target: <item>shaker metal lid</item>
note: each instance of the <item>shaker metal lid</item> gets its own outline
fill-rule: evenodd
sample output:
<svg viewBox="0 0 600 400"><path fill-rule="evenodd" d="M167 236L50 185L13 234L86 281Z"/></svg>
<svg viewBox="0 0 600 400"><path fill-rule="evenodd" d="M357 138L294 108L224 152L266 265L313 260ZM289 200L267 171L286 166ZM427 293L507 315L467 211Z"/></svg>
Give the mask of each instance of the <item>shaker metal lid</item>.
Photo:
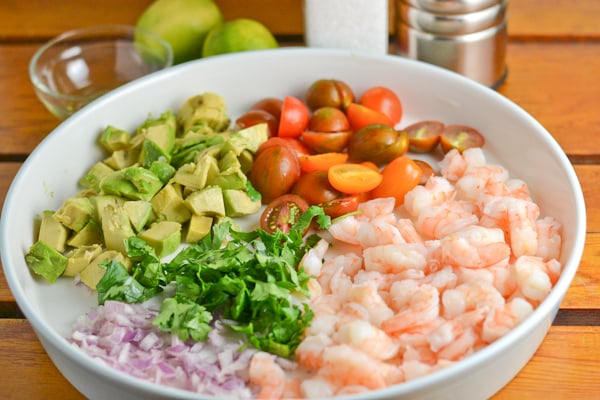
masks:
<svg viewBox="0 0 600 400"><path fill-rule="evenodd" d="M501 0L406 0L406 2L414 6L430 12L450 14L457 14L478 11L501 3Z"/></svg>

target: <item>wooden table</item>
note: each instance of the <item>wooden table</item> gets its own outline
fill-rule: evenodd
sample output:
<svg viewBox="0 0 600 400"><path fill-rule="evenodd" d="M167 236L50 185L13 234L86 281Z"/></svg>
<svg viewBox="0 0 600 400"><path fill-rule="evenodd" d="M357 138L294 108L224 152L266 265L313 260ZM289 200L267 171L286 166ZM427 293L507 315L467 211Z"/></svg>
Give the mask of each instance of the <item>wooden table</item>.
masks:
<svg viewBox="0 0 600 400"><path fill-rule="evenodd" d="M529 112L549 130L569 156L581 181L587 205L587 244L579 270L546 339L526 367L493 399L600 399L600 235L600 111L600 2L596 0L511 0L509 8L508 78L498 91ZM27 71L28 62L34 51L47 39L72 28L105 23L133 23L151 0L55 1L33 0L2 0L0 4L0 116L0 206L14 175L32 149L60 123L37 100L30 84ZM78 399L83 398L61 375L45 353L27 321L22 316L0 271L0 399ZM302 44L302 0L217 0L226 18L249 17L261 20L276 34L281 43Z"/></svg>

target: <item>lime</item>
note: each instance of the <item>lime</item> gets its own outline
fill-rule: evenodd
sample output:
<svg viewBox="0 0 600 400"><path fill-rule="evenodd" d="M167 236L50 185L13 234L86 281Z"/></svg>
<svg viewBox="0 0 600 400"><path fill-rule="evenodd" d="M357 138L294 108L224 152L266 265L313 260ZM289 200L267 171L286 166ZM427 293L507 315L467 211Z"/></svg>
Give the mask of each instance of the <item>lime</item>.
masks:
<svg viewBox="0 0 600 400"><path fill-rule="evenodd" d="M217 5L211 0L156 0L143 12L137 22L137 26L154 32L170 44L173 50L174 64L196 59L202 57L202 45L207 34L210 30L223 23L223 16Z"/></svg>
<svg viewBox="0 0 600 400"><path fill-rule="evenodd" d="M256 20L244 18L239 18L225 23L212 29L205 38L202 54L205 57L221 54L253 50L276 48L278 47L278 42L268 28Z"/></svg>

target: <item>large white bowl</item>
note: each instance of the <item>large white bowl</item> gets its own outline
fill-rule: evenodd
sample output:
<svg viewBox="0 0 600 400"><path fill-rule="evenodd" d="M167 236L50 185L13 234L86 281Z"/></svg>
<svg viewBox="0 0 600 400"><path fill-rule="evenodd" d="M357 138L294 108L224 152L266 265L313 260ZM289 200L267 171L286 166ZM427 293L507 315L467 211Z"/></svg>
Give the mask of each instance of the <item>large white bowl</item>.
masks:
<svg viewBox="0 0 600 400"><path fill-rule="evenodd" d="M438 119L448 123L468 124L481 129L487 140L484 150L488 157L508 167L512 175L528 182L543 214L557 217L564 224L564 240L561 259L564 269L558 283L547 298L526 321L496 342L453 366L425 377L366 395L360 398L431 399L483 399L491 396L509 382L530 359L544 338L559 308L560 303L577 270L583 250L586 229L585 206L580 185L572 167L560 147L545 129L521 108L488 88L441 68L393 56L376 56L329 50L293 48L221 56L180 65L128 84L101 98L66 120L37 147L18 173L7 195L1 220L1 252L6 278L19 306L32 325L49 356L67 379L86 396L93 399L141 399L156 398L199 399L197 394L158 386L131 378L98 363L67 342L66 337L75 318L96 304L96 296L74 286L69 278L50 285L33 276L23 258L34 239L34 218L46 209L56 209L65 198L76 194L76 181L102 155L96 144L97 132L108 124L132 130L143 121L149 113L156 115L170 108L175 110L190 96L207 91L222 94L228 103L230 115L240 114L259 98L292 94L302 97L310 83L321 78L335 78L347 81L358 94L369 86L385 85L397 92L404 102L405 113L404 124L423 119Z"/></svg>

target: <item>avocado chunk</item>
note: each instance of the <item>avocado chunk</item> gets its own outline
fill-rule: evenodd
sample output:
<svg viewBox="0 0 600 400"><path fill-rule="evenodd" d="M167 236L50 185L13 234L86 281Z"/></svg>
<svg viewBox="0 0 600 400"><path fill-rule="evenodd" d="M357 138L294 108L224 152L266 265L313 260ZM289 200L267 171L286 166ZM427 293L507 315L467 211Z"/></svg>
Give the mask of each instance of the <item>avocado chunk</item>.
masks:
<svg viewBox="0 0 600 400"><path fill-rule="evenodd" d="M129 147L131 137L130 133L124 130L109 125L101 132L99 140L100 145L106 150L110 152L113 152L117 150L123 150Z"/></svg>
<svg viewBox="0 0 600 400"><path fill-rule="evenodd" d="M148 229L137 236L147 242L155 251L158 257L163 257L172 253L178 248L181 242L181 224L171 221L161 221L154 224Z"/></svg>
<svg viewBox="0 0 600 400"><path fill-rule="evenodd" d="M67 245L74 247L79 247L86 246L94 244L103 244L103 236L101 226L94 219L90 219L86 225L79 232L75 232L67 241Z"/></svg>
<svg viewBox="0 0 600 400"><path fill-rule="evenodd" d="M139 164L146 168L149 168L151 164L157 161L169 161L171 157L169 153L168 153L152 140L147 139L143 142L139 158Z"/></svg>
<svg viewBox="0 0 600 400"><path fill-rule="evenodd" d="M121 170L128 167L132 166L138 162L139 156L142 148L132 148L134 149L118 150L114 151L110 156L104 159L104 163L108 166L114 170Z"/></svg>
<svg viewBox="0 0 600 400"><path fill-rule="evenodd" d="M120 262L129 270L131 266L131 261L122 254L121 252L113 250L107 250L98 255L79 273L81 281L92 290L95 290L98 283L104 275L106 269L100 266L105 260L116 260Z"/></svg>
<svg viewBox="0 0 600 400"><path fill-rule="evenodd" d="M160 191L155 195L151 201L151 205L156 215L158 220L165 220L183 223L190 219L191 213L187 207L179 191L172 185L168 184Z"/></svg>
<svg viewBox="0 0 600 400"><path fill-rule="evenodd" d="M88 172L78 181L80 185L85 188L93 189L96 191L100 191L100 183L103 178L108 175L114 171L113 169L103 162L98 162L93 166L92 166Z"/></svg>
<svg viewBox="0 0 600 400"><path fill-rule="evenodd" d="M218 163L215 157L207 153L201 153L204 155L198 158L196 163L189 163L184 165L178 169L173 178L173 181L193 190L198 190L204 188L208 183L211 180L219 173Z"/></svg>
<svg viewBox="0 0 600 400"><path fill-rule="evenodd" d="M33 271L35 273L45 278L48 282L53 283L63 274L68 262L66 257L59 252L42 241L38 241L31 246L25 257L26 262Z"/></svg>
<svg viewBox="0 0 600 400"><path fill-rule="evenodd" d="M176 171L175 167L174 167L167 162L162 160L160 161L156 161L152 163L149 167L149 169L153 174L157 176L162 183L165 184L175 175Z"/></svg>
<svg viewBox="0 0 600 400"><path fill-rule="evenodd" d="M54 218L54 211L47 210L42 213L42 217L38 236L38 240L42 242L61 253L65 251L65 245L69 232L67 228Z"/></svg>
<svg viewBox="0 0 600 400"><path fill-rule="evenodd" d="M126 251L124 241L130 237L135 235L128 216L123 207L117 207L110 205L106 205L101 211L101 223L105 246L109 250L116 250L126 255Z"/></svg>
<svg viewBox="0 0 600 400"><path fill-rule="evenodd" d="M246 188L247 177L241 170L241 168L230 168L221 172L208 182L210 184L219 186L224 189L237 189L241 190Z"/></svg>
<svg viewBox="0 0 600 400"><path fill-rule="evenodd" d="M177 168L187 163L192 162L196 159L196 156L207 148L224 143L226 135L214 133L212 129L206 126L201 129L187 131L183 137L175 139L175 147L173 151L171 162Z"/></svg>
<svg viewBox="0 0 600 400"><path fill-rule="evenodd" d="M192 215L189 222L187 232L184 240L188 243L195 243L200 240L201 240L209 233L210 233L213 221L212 217L201 215Z"/></svg>
<svg viewBox="0 0 600 400"><path fill-rule="evenodd" d="M242 190L226 189L223 192L223 197L227 216L233 217L237 217L254 214L260 211L262 204L260 198L256 200L252 200L246 191Z"/></svg>
<svg viewBox="0 0 600 400"><path fill-rule="evenodd" d="M150 220L153 211L151 203L147 201L141 200L132 200L123 202L123 208L136 232L139 232L143 230Z"/></svg>
<svg viewBox="0 0 600 400"><path fill-rule="evenodd" d="M229 126L231 121L226 112L226 105L224 100L219 94L208 92L203 94L194 96L188 99L180 108L178 112L178 121L183 128L184 133L195 125L207 125L217 132L223 131Z"/></svg>
<svg viewBox="0 0 600 400"><path fill-rule="evenodd" d="M223 148L224 152L232 151L237 157L241 154L243 150L247 149L253 153L256 153L261 144L265 142L269 137L269 131L267 123L261 123L233 132L230 137L226 142Z"/></svg>
<svg viewBox="0 0 600 400"><path fill-rule="evenodd" d="M102 247L98 244L92 244L94 245L80 247L69 251L66 255L68 261L65 269L63 273L64 276L74 277L75 276L89 265L93 259L102 253Z"/></svg>
<svg viewBox="0 0 600 400"><path fill-rule="evenodd" d="M223 199L223 195L221 187L215 185L211 185L192 193L185 198L185 203L194 214L212 216L225 216L225 207Z"/></svg>
<svg viewBox="0 0 600 400"><path fill-rule="evenodd" d="M154 119L150 118L138 128L138 135L142 135L147 140L149 140L156 144L164 153L169 154L173 151L177 126L176 118L172 111L169 110L161 114L159 118Z"/></svg>
<svg viewBox="0 0 600 400"><path fill-rule="evenodd" d="M101 183L101 190L105 193L123 197L134 200L144 200L148 201L162 188L163 184L159 178L148 169L141 167L132 166L122 170L116 171L105 177Z"/></svg>
<svg viewBox="0 0 600 400"><path fill-rule="evenodd" d="M55 212L54 217L55 219L68 228L77 232L81 230L93 216L94 212L94 208L89 198L85 197L74 197L66 199L60 208Z"/></svg>
<svg viewBox="0 0 600 400"><path fill-rule="evenodd" d="M121 207L125 200L117 196L111 195L98 195L91 198L90 199L95 209L94 220L100 223L101 221L102 210L109 205L115 207Z"/></svg>

